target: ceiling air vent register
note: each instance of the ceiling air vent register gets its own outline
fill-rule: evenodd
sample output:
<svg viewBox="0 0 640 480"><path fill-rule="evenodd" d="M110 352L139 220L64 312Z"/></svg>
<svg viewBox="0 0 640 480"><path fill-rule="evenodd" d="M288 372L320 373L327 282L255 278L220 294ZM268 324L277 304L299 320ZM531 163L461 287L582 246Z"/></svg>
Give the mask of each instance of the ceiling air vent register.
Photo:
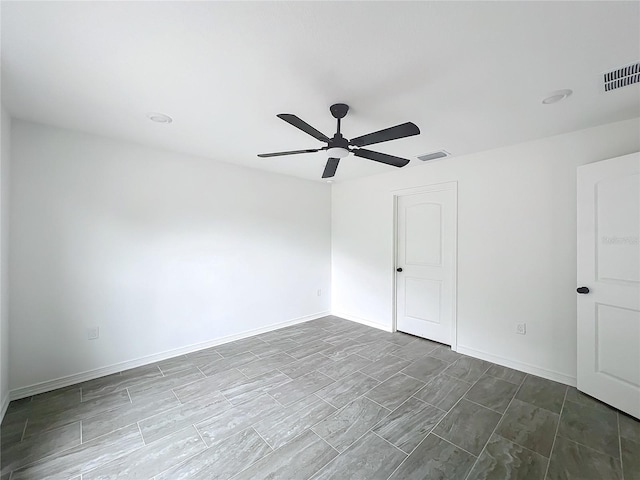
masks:
<svg viewBox="0 0 640 480"><path fill-rule="evenodd" d="M640 62L622 67L604 74L604 85L605 91L609 91L640 82Z"/></svg>
<svg viewBox="0 0 640 480"><path fill-rule="evenodd" d="M445 150L440 150L438 151L432 152L418 156L417 158L423 161L435 160L438 159L442 158L449 157L451 154Z"/></svg>

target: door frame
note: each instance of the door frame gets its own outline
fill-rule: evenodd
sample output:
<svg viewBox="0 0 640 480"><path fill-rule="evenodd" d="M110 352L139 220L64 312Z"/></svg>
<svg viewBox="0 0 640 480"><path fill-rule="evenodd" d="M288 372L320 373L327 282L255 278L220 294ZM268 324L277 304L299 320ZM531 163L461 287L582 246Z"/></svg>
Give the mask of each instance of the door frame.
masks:
<svg viewBox="0 0 640 480"><path fill-rule="evenodd" d="M391 191L393 207L393 224L392 275L392 332L397 332L397 291L396 272L398 245L398 197L441 191L453 190L454 194L454 210L456 214L456 218L454 224L453 241L454 245L453 264L453 298L451 308L452 313L451 338L451 349L457 352L457 291L458 229L458 181L446 182L401 189Z"/></svg>

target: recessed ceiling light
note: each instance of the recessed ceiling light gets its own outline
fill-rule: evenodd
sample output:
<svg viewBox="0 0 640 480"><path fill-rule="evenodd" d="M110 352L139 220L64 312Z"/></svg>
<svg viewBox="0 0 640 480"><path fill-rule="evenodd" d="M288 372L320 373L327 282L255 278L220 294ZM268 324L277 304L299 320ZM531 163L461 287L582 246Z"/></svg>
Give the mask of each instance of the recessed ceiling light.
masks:
<svg viewBox="0 0 640 480"><path fill-rule="evenodd" d="M569 97L573 92L569 89L562 89L564 90L559 90L551 93L549 96L542 100L542 104L551 104L556 103L565 99Z"/></svg>
<svg viewBox="0 0 640 480"><path fill-rule="evenodd" d="M162 123L167 124L173 122L172 118L167 115L161 113L155 112L148 112L147 117L152 121L158 123Z"/></svg>

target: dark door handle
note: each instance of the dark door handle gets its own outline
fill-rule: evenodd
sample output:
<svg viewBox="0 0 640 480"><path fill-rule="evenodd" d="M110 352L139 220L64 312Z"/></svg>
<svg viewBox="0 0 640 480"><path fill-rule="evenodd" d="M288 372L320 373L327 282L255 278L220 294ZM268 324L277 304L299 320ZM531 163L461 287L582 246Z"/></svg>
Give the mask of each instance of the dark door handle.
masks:
<svg viewBox="0 0 640 480"><path fill-rule="evenodd" d="M398 272L402 272L404 270L400 267L399 267L395 270Z"/></svg>
<svg viewBox="0 0 640 480"><path fill-rule="evenodd" d="M589 289L588 287L581 287L577 288L577 293L582 294L588 294L590 290Z"/></svg>

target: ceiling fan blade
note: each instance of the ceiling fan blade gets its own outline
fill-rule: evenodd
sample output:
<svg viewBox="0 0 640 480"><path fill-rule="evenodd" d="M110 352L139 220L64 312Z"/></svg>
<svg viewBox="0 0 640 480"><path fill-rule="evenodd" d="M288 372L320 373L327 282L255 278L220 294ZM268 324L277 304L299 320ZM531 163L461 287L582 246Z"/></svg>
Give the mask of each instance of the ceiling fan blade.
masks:
<svg viewBox="0 0 640 480"><path fill-rule="evenodd" d="M388 141L420 134L419 128L411 122L402 124L375 132L352 139L349 144L360 147Z"/></svg>
<svg viewBox="0 0 640 480"><path fill-rule="evenodd" d="M354 155L360 157L379 162L398 167L402 167L408 164L410 160L378 152L368 150L364 149L356 149L352 151Z"/></svg>
<svg viewBox="0 0 640 480"><path fill-rule="evenodd" d="M329 158L326 164L323 174L322 173L322 178L329 178L334 176L336 172L340 159L338 158Z"/></svg>
<svg viewBox="0 0 640 480"><path fill-rule="evenodd" d="M317 139L324 142L329 142L330 139L325 135L296 116L292 114L278 114L277 117L283 120Z"/></svg>
<svg viewBox="0 0 640 480"><path fill-rule="evenodd" d="M304 150L289 151L279 152L261 154L258 154L258 157L264 158L271 157L289 155L307 153L313 153L319 151L323 149L308 149Z"/></svg>

